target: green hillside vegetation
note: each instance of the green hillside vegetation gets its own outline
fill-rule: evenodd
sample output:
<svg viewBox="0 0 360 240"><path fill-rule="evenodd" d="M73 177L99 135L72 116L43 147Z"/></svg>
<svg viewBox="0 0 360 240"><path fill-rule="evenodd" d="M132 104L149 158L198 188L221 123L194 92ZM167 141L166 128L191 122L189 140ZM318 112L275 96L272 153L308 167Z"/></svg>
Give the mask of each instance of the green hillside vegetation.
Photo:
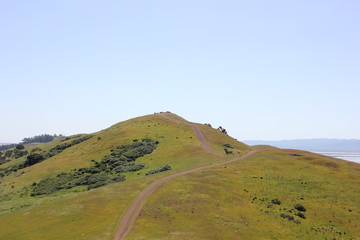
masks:
<svg viewBox="0 0 360 240"><path fill-rule="evenodd" d="M62 173L54 177L45 179L36 184L35 182L32 186L32 191L31 196L50 194L63 189L70 189L79 186L87 186L87 190L107 185L111 183L124 181L126 176L122 173L131 172L135 172L144 168L144 164L140 163L135 163L135 160L141 157L151 153L155 150L156 146L159 142L148 139L142 139L141 142L136 140L131 144L119 146L112 150L110 154L106 156L99 162L94 161L94 165L90 167L75 169L68 173Z"/></svg>
<svg viewBox="0 0 360 240"><path fill-rule="evenodd" d="M9 145L7 146L11 146L12 149L8 149L1 151L0 152L0 165L10 161L13 159L17 159L28 154L28 151L26 150L24 145L20 144L12 144L14 145Z"/></svg>
<svg viewBox="0 0 360 240"><path fill-rule="evenodd" d="M270 147L260 146L258 152L243 160L176 178L165 183L149 198L126 239L360 239L360 165L307 152L291 150L282 150Z"/></svg>
<svg viewBox="0 0 360 240"><path fill-rule="evenodd" d="M146 173L146 175L150 175L166 171L171 170L171 166L168 165L164 165L164 166L157 168L151 170Z"/></svg>
<svg viewBox="0 0 360 240"><path fill-rule="evenodd" d="M68 142L57 145L47 151L43 151L42 153L36 153L36 148L33 154L32 153L27 156L25 161L21 163L12 165L5 168L0 168L0 177L2 177L8 175L12 172L17 172L17 171L35 164L39 163L56 155L60 153L66 149L80 143L89 139L94 136L88 135L87 136L81 137L71 141L72 142ZM17 146L13 151L13 155L15 159L28 154L28 151L24 150L21 151ZM24 149L24 145L16 145L18 146L22 146L21 150L22 149ZM12 150L7 150L10 151Z"/></svg>
<svg viewBox="0 0 360 240"><path fill-rule="evenodd" d="M206 129L206 137L208 142L219 149L219 155L210 154L203 149L201 144L197 139L191 127L179 122L163 117L168 116L173 118L183 120L179 117L170 113L154 114L125 121L99 132L91 134L93 137L85 141L70 147L44 161L35 164L1 178L0 201L0 226L4 227L0 234L0 239L37 239L40 235L42 239L87 239L91 236L98 239L110 239L116 228L117 224L124 211L137 194L150 183L164 176L180 171L202 165L207 165L219 161L224 161L230 156L225 156L222 145L234 141L225 134L220 134L214 129ZM52 179L64 173L68 175L73 173L82 168L88 169L94 166L96 162L100 163L109 152L118 146L132 144L134 139L141 139L145 138L159 142L153 152L135 160L141 165L142 169L136 171L123 172L126 181L113 183L102 187L88 191L90 185L84 186L80 185L72 188L58 190L48 194L31 196L40 182L48 179ZM65 138L56 140L42 145L37 145L27 149L31 153L35 148L42 149L37 153L44 153L60 144L73 141ZM238 143L236 155L242 155L250 150L249 146ZM26 160L26 156L1 165L2 168L21 163ZM150 175L146 175L149 171L167 166L171 166L171 171L165 171ZM17 226L28 226L21 229ZM199 125L202 129L207 126Z"/></svg>
<svg viewBox="0 0 360 240"><path fill-rule="evenodd" d="M143 189L160 178L189 169L218 162L225 162L248 153L252 148L207 125L196 124L201 130L208 145L215 149L216 155L204 150L191 127L181 122L186 120L172 113L162 113L149 115L124 121L96 133L76 135L42 144L27 145L20 151L28 151L26 155L11 160L0 165L2 169L23 164L31 154L40 154L44 159L16 171L11 171L0 179L0 240L39 239L47 240L66 239L112 239L122 216L130 205ZM146 202L140 214L126 239L351 239L359 239L360 219L360 166L356 164L306 152L279 149L267 146L257 146L255 154L241 160L175 178L156 189ZM76 139L87 139L72 145Z"/></svg>

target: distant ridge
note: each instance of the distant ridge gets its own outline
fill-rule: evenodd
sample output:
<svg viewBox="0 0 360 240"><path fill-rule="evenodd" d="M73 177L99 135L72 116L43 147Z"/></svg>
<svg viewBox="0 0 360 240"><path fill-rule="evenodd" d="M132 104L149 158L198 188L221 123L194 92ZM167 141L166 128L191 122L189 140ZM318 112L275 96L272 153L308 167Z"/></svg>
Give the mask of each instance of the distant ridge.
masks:
<svg viewBox="0 0 360 240"><path fill-rule="evenodd" d="M280 140L276 141L256 140L244 140L243 142L249 145L269 145L274 146L280 148L288 148L304 150L309 151L325 151L348 152L360 152L360 139L295 139L293 140Z"/></svg>

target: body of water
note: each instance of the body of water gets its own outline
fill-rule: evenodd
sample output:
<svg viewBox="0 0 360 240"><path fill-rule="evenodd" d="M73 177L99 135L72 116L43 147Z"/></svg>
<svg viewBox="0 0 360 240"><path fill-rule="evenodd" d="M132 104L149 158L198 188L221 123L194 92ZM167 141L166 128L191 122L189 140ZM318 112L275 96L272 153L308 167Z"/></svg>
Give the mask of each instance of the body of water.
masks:
<svg viewBox="0 0 360 240"><path fill-rule="evenodd" d="M316 152L316 153L328 156L345 160L355 162L360 164L360 152Z"/></svg>

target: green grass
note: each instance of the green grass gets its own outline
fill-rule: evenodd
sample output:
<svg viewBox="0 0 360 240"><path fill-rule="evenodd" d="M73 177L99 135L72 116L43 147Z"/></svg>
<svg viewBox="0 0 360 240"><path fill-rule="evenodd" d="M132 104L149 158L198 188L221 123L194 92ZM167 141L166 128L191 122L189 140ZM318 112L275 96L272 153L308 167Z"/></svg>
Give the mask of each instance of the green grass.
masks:
<svg viewBox="0 0 360 240"><path fill-rule="evenodd" d="M6 215L0 218L1 224L0 238L3 239L67 239L110 239L120 215L137 195L142 188L148 184L148 179L143 179L126 183L117 183L101 188L68 196L62 199L45 202L39 207L28 209L11 214Z"/></svg>
<svg viewBox="0 0 360 240"><path fill-rule="evenodd" d="M157 189L146 202L127 239L335 239L359 239L360 219L360 165L301 151L282 150L266 146L257 146L258 152L242 160L172 179ZM177 172L203 165L224 161L243 154L251 149L247 146L212 128L198 124L208 142L220 154L212 155L203 150L191 127L165 118L158 113L125 121L93 134L93 138L73 146L42 162L23 169L24 173L18 172L0 179L0 239L8 240L25 239L112 239L122 215L127 208L143 189L157 179ZM92 166L91 160L100 161L112 148L143 138L150 138L160 143L154 152L135 161L146 165L143 169L136 172L126 173L126 181L109 185L88 191L82 186L67 190L62 190L49 195L30 197L30 185L49 177L53 177L63 171ZM298 203L306 207L306 220L297 216L293 206ZM171 170L145 176L149 170L161 167L167 164L171 166ZM59 139L49 143L36 145L46 151L62 143ZM293 216L295 220L301 220L301 225L280 217L281 212ZM223 144L229 144L234 147L233 154L225 155ZM23 157L4 164L6 166L24 161ZM272 199L281 200L281 205L271 204ZM174 118L183 119L173 114L168 114Z"/></svg>
<svg viewBox="0 0 360 240"><path fill-rule="evenodd" d="M148 199L127 239L360 239L360 165L305 152L260 147L258 153L240 161L194 173L170 180L163 185ZM298 203L306 207L306 220L297 216L293 206ZM297 224L284 218L280 217L281 212L293 216L295 220L300 220L302 224ZM281 200L281 205L272 204L271 199L277 199ZM291 154L297 154L302 156L295 156Z"/></svg>
<svg viewBox="0 0 360 240"><path fill-rule="evenodd" d="M0 239L110 239L122 215L129 205L148 184L164 176L180 171L193 168L200 165L205 165L224 160L225 156L215 156L206 152L198 141L191 127L165 118L158 114L136 118L116 124L109 128L93 134L91 139L73 146L54 156L42 162L23 169L24 174L14 173L1 179L0 202ZM44 179L72 169L91 166L91 160L99 161L115 147L120 145L132 143L133 139L140 139L146 137L161 142L154 152L138 159L137 162L145 164L145 168L137 172L127 173L125 182L111 184L94 190L83 192L84 188L80 187L68 190L62 190L51 195L30 197L29 187L34 182L38 182ZM210 144L218 149L223 155L222 145L231 141L225 134L218 134L217 130L207 129L205 134ZM171 166L172 170L148 176L144 176L148 171L167 164ZM56 141L35 146L46 151L64 142ZM23 157L6 164L12 164L24 161ZM245 144L240 146L249 149ZM170 116L177 118L178 116L170 114Z"/></svg>

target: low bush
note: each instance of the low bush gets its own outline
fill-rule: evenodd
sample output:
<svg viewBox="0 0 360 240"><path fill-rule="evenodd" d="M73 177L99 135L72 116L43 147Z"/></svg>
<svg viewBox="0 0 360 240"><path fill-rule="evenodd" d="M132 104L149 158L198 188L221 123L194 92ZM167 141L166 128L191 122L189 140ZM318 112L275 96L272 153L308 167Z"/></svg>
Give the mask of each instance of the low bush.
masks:
<svg viewBox="0 0 360 240"><path fill-rule="evenodd" d="M14 148L14 153L13 155L15 159L19 158L28 154L28 151L24 150L23 151L19 150L16 148L15 150Z"/></svg>
<svg viewBox="0 0 360 240"><path fill-rule="evenodd" d="M295 209L299 211L306 212L306 208L300 204L296 204L294 207Z"/></svg>
<svg viewBox="0 0 360 240"><path fill-rule="evenodd" d="M225 153L228 154L232 154L233 152L232 151L227 149L228 148L224 148Z"/></svg>
<svg viewBox="0 0 360 240"><path fill-rule="evenodd" d="M146 175L150 175L158 173L165 171L171 170L171 167L168 165L164 165L164 166L157 168L151 170L146 173Z"/></svg>
<svg viewBox="0 0 360 240"><path fill-rule="evenodd" d="M235 148L231 145L229 144L225 144L222 146L233 149Z"/></svg>
<svg viewBox="0 0 360 240"><path fill-rule="evenodd" d="M16 149L19 150L25 149L24 145L20 144L18 144L17 146L16 144Z"/></svg>
<svg viewBox="0 0 360 240"><path fill-rule="evenodd" d="M301 212L297 212L299 213L295 214L301 218L306 219L306 216Z"/></svg>
<svg viewBox="0 0 360 240"><path fill-rule="evenodd" d="M35 153L33 153L28 156L27 157L25 161L21 166L21 167L17 169L19 169L27 167L33 165L42 161L45 159L43 155L41 154Z"/></svg>
<svg viewBox="0 0 360 240"><path fill-rule="evenodd" d="M294 220L294 217L290 215L282 213L279 215L283 218L287 218L289 220Z"/></svg>
<svg viewBox="0 0 360 240"><path fill-rule="evenodd" d="M274 204L281 205L281 201L277 199L273 199L270 201Z"/></svg>

